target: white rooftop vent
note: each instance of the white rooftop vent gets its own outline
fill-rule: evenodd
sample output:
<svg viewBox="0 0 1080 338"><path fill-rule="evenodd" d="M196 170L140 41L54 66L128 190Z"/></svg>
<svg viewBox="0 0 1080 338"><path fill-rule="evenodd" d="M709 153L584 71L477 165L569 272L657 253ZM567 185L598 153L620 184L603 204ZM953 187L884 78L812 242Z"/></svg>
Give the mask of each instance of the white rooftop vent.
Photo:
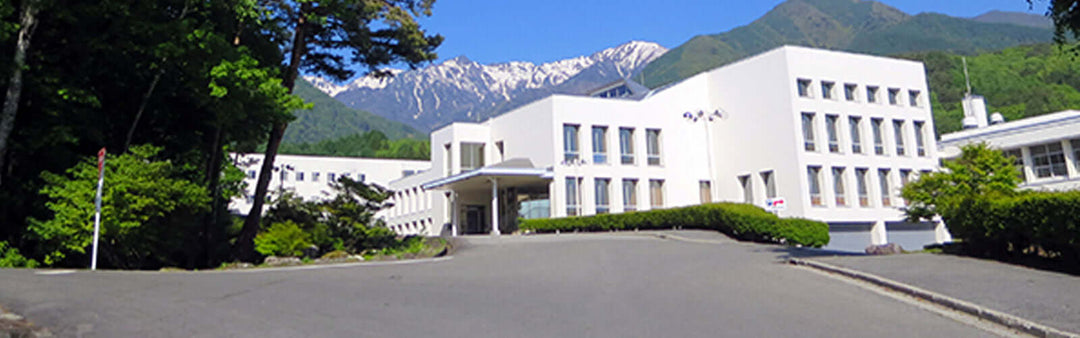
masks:
<svg viewBox="0 0 1080 338"><path fill-rule="evenodd" d="M996 112L990 115L990 125L994 125L1006 122L1003 116L1000 112Z"/></svg>
<svg viewBox="0 0 1080 338"><path fill-rule="evenodd" d="M972 129L977 128L979 127L975 117L971 116L968 116L963 118L962 123L962 128L966 130L967 129Z"/></svg>

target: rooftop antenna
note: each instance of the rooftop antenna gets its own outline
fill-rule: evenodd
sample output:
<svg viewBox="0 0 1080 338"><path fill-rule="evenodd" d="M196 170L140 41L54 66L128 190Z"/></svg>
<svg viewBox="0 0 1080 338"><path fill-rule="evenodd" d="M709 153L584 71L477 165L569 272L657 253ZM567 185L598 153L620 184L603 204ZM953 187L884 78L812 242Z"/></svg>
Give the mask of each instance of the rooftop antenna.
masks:
<svg viewBox="0 0 1080 338"><path fill-rule="evenodd" d="M966 88L967 90L965 95L970 96L972 93L970 81L967 64L966 61L966 57L962 57L962 60L964 73L966 84Z"/></svg>

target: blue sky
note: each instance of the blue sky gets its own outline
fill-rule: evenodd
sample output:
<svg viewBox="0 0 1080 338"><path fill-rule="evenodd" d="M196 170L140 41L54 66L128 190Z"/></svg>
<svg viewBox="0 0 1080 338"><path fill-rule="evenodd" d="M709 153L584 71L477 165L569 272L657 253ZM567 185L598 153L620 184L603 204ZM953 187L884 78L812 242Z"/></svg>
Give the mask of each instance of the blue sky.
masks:
<svg viewBox="0 0 1080 338"><path fill-rule="evenodd" d="M441 34L447 39L438 50L440 61L462 55L482 63L514 61L546 62L588 54L633 40L653 41L669 48L675 47L696 35L720 33L749 23L779 4L782 0L623 0L619 1L573 0L522 1L518 0L437 0L432 17L422 19L420 24L431 32ZM1028 12L1028 3L1023 0L883 0L882 2L908 13L934 12L963 17L970 17L995 9L999 10ZM1036 0L1034 13L1042 14L1046 7L1046 0Z"/></svg>

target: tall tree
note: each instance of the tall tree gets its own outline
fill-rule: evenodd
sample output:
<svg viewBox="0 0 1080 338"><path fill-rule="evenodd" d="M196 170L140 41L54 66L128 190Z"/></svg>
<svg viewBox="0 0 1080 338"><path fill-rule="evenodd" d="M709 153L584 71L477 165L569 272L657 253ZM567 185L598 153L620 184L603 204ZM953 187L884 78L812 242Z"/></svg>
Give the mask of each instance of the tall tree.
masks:
<svg viewBox="0 0 1080 338"><path fill-rule="evenodd" d="M282 83L291 94L300 70L341 80L351 77L355 71L349 63L361 66L377 75L387 75L378 70L378 66L399 62L414 67L437 58L434 50L444 39L439 35L428 35L414 19L420 16L430 16L434 0L285 0L268 2L268 11L278 26L292 33L291 39L283 47L288 56L283 68ZM275 158L288 123L283 121L270 129L264 158L257 182L252 207L234 246L235 258L249 261L254 259L254 238L258 232L263 206L273 171Z"/></svg>
<svg viewBox="0 0 1080 338"><path fill-rule="evenodd" d="M38 0L25 0L22 4L18 34L13 58L11 75L9 79L2 110L0 114L0 173L2 173L8 146L8 140L13 129L23 86L22 75L26 62L26 53L30 46L31 37L36 26L37 14L40 5ZM0 174L0 186L3 183L2 179L4 175Z"/></svg>

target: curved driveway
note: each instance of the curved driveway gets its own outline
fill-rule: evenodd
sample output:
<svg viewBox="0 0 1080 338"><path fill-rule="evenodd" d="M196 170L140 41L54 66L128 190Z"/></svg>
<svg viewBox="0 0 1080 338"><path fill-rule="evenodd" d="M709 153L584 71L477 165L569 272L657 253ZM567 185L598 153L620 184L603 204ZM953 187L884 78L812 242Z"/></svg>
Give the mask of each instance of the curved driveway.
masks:
<svg viewBox="0 0 1080 338"><path fill-rule="evenodd" d="M758 336L838 337L987 336L986 332L835 279L780 263L787 254L782 247L738 243L711 233L683 232L679 235L710 239L711 243L690 243L637 234L611 234L481 237L463 239L453 259L410 264L336 267L305 270L266 270L192 273L81 272L43 276L29 270L0 270L0 303L60 336L109 337L619 337L735 337Z"/></svg>

